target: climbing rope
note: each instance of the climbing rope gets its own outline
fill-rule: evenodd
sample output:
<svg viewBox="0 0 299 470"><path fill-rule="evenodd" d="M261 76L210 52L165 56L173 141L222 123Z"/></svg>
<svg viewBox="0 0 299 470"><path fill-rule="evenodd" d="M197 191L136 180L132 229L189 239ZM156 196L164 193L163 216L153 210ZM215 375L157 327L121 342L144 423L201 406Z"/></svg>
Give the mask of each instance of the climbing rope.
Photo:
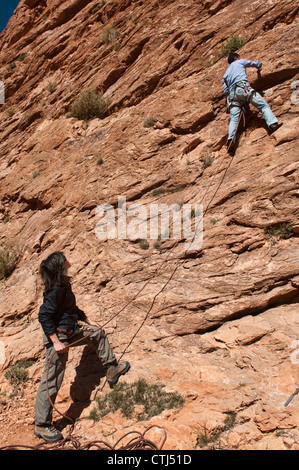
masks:
<svg viewBox="0 0 299 470"><path fill-rule="evenodd" d="M103 327L110 323L113 319L117 317L136 299L147 286L157 275L164 265L165 265L174 249L177 247L181 240L177 240L170 249L167 254L167 255L158 266L154 272L131 299L119 310L104 323L103 322ZM224 180L228 170L232 162L233 158L231 158L217 187L216 190L211 198L208 203L200 218L194 231L194 235L190 243L191 245L194 240L198 227L209 208ZM245 112L242 107L242 111L240 114L239 120L235 133L236 136L241 120L241 116L243 116L244 124L245 127ZM173 272L170 277L160 291L155 295L154 299L163 291L170 281L173 276L175 272ZM211 184L211 182L208 187L203 196L201 203L202 205ZM183 264L186 260L186 257L183 261ZM221 168L220 173L223 171ZM185 250L186 255L187 250ZM150 310L153 308L151 306Z"/></svg>
<svg viewBox="0 0 299 470"><path fill-rule="evenodd" d="M119 439L114 445L102 440L94 440L87 443L83 444L76 438L70 434L64 439L57 443L51 444L42 443L35 446L25 445L9 445L0 448L0 450L112 450L116 451L147 450L153 450L158 451L162 449L166 441L167 434L163 428L154 425L149 427L142 433L135 431L128 432ZM146 435L153 427L163 431L163 437L160 446L147 438ZM122 444L122 441L129 436L136 434L126 444Z"/></svg>
<svg viewBox="0 0 299 470"><path fill-rule="evenodd" d="M159 449L152 441L145 439L145 435L153 426L147 428L143 434L135 431L124 436L113 446L104 441L92 441L83 445L72 434L75 423L71 418L65 415L56 408L50 397L48 386L48 380L49 368L56 351L54 351L51 356L48 363L46 381L48 398L53 409L59 414L70 422L72 426L68 436L62 440L55 444L40 444L36 446L23 446L13 445L0 448L0 450L15 449L54 450L87 450L94 448L101 450L107 449L114 450L129 450L140 449L144 450L148 449L157 450L161 450L166 440L166 433L164 429L164 439ZM178 245L181 240L177 240L169 251L166 256L156 269L152 276L148 279L131 299L119 310L103 324L102 329L115 318L119 316L131 303L133 303L150 282L156 277L168 260L171 254ZM119 358L122 358L147 320L157 298L166 288L171 281L179 267L184 265L187 259L186 254L187 250L185 250L185 255L183 260L177 264L160 290L156 293L144 318ZM228 170L232 162L233 158L231 158L221 178L221 179L200 218L194 231L194 236L190 243L194 240L198 227L220 188L224 180ZM123 446L117 447L124 438L133 433L137 434L137 437L133 438L129 443ZM76 341L66 346L67 349L79 343L87 338L92 332L91 330L88 334ZM211 185L211 181L203 196L201 203L202 205ZM239 120L235 133L237 132L241 119L241 112ZM245 124L245 113L244 115L244 126ZM221 169L220 173L224 170ZM102 388L104 388L105 382Z"/></svg>

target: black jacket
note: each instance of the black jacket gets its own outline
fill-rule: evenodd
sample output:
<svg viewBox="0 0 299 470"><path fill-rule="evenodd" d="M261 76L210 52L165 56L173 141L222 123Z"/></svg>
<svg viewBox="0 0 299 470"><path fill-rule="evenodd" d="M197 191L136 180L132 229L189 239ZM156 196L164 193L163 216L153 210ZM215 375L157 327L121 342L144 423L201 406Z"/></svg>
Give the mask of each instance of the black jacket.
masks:
<svg viewBox="0 0 299 470"><path fill-rule="evenodd" d="M74 330L78 320L85 320L86 316L84 312L77 307L74 293L72 291L70 284L65 286L56 286L52 291L44 291L43 296L43 303L39 310L38 319L46 336L56 333L58 328L66 330Z"/></svg>

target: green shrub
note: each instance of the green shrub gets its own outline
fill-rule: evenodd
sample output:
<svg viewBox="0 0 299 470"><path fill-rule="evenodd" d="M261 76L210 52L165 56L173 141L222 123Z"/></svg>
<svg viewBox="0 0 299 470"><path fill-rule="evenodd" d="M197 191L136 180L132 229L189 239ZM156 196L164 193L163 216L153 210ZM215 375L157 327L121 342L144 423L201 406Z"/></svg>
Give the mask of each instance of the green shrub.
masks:
<svg viewBox="0 0 299 470"><path fill-rule="evenodd" d="M10 276L14 270L17 264L19 257L19 253L17 248L9 244L5 244L1 246L0 247L0 280L4 280Z"/></svg>
<svg viewBox="0 0 299 470"><path fill-rule="evenodd" d="M108 27L103 31L102 38L102 42L107 45L114 42L119 40L121 36L120 32L114 28Z"/></svg>
<svg viewBox="0 0 299 470"><path fill-rule="evenodd" d="M149 248L149 244L147 240L145 239L140 239L139 242L139 247L142 249L147 250Z"/></svg>
<svg viewBox="0 0 299 470"><path fill-rule="evenodd" d="M210 430L208 430L206 424L202 428L202 432L198 435L197 442L197 446L201 448L208 448L208 450L216 450L214 447L215 443L220 439L223 433L231 430L235 426L236 422L236 412L228 412L226 417L222 428L218 428ZM220 442L218 442L219 448L220 450Z"/></svg>
<svg viewBox="0 0 299 470"><path fill-rule="evenodd" d="M154 126L157 121L154 117L146 117L143 121L143 126L148 128L150 127L154 127Z"/></svg>
<svg viewBox="0 0 299 470"><path fill-rule="evenodd" d="M50 82L49 84L48 82L47 88L46 86L47 91L51 94L55 92L57 88L57 83L55 82Z"/></svg>
<svg viewBox="0 0 299 470"><path fill-rule="evenodd" d="M154 416L156 416L166 409L175 409L183 407L184 400L182 396L175 392L173 393L168 393L162 390L164 386L159 384L148 385L145 380L141 379L136 382L129 384L123 383L116 386L113 391L103 397L98 397L97 400L98 410L94 410L92 414L91 419L99 418L104 416L111 412L115 412L119 409L125 417L129 418L133 417L135 405L143 405L143 412L138 415L138 420L147 420Z"/></svg>
<svg viewBox="0 0 299 470"><path fill-rule="evenodd" d="M202 168L205 169L212 165L212 164L214 160L211 156L207 156L205 157L204 158L202 164Z"/></svg>
<svg viewBox="0 0 299 470"><path fill-rule="evenodd" d="M151 192L151 196L155 197L164 194L174 194L174 193L183 191L186 187L186 185L184 184L179 184L179 185L168 188L162 188L162 187L155 189Z"/></svg>
<svg viewBox="0 0 299 470"><path fill-rule="evenodd" d="M94 156L95 160L97 165L102 165L104 162L104 160L103 160L101 152L97 152Z"/></svg>
<svg viewBox="0 0 299 470"><path fill-rule="evenodd" d="M265 232L266 238L272 239L287 239L292 237L293 236L293 232L292 225L289 223L286 222L271 226L270 226L265 229Z"/></svg>
<svg viewBox="0 0 299 470"><path fill-rule="evenodd" d="M34 361L28 359L24 359L16 362L9 370L5 372L5 378L7 378L12 385L17 386L24 383L28 381L28 373L27 369Z"/></svg>
<svg viewBox="0 0 299 470"><path fill-rule="evenodd" d="M158 238L154 244L154 248L156 249L160 249L162 242L161 238L161 234L159 234Z"/></svg>
<svg viewBox="0 0 299 470"><path fill-rule="evenodd" d="M15 114L14 108L11 107L7 109L6 112L7 117L10 118Z"/></svg>
<svg viewBox="0 0 299 470"><path fill-rule="evenodd" d="M110 101L108 98L104 98L102 93L98 92L94 89L88 89L83 91L76 101L72 104L71 113L72 117L76 117L77 119L87 121L96 118L103 118L104 116Z"/></svg>
<svg viewBox="0 0 299 470"><path fill-rule="evenodd" d="M91 13L92 14L96 14L102 7L102 5L98 5L100 4L96 5L96 6L92 8Z"/></svg>
<svg viewBox="0 0 299 470"><path fill-rule="evenodd" d="M233 35L223 44L219 55L221 57L225 57L229 55L231 53L235 52L245 45L250 39L246 38L244 38Z"/></svg>
<svg viewBox="0 0 299 470"><path fill-rule="evenodd" d="M154 189L151 193L151 196L155 197L166 193L166 189L162 188L156 188L158 189Z"/></svg>
<svg viewBox="0 0 299 470"><path fill-rule="evenodd" d="M22 62L24 59L25 61L25 59L27 55L27 53L22 53L18 56L17 60Z"/></svg>
<svg viewBox="0 0 299 470"><path fill-rule="evenodd" d="M15 67L16 69L16 64L17 63L13 62L11 63L7 66L7 70L10 71L12 71Z"/></svg>

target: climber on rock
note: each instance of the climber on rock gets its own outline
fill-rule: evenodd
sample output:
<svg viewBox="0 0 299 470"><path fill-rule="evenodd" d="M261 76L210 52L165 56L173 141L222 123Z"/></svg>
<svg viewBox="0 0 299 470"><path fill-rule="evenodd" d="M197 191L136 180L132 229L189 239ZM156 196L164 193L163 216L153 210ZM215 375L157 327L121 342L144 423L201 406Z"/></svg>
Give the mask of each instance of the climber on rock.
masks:
<svg viewBox="0 0 299 470"><path fill-rule="evenodd" d="M258 61L251 61L244 59L240 59L239 53L231 53L228 57L228 61L229 65L223 77L223 92L226 97L227 103L227 110L230 114L230 120L228 134L227 147L230 148L234 145L235 139L235 134L238 124L240 113L243 106L250 103L260 110L266 122L270 134L277 130L282 124L282 123L278 121L267 103L258 92L251 88L246 75L246 67L255 67L259 72L262 67L262 63Z"/></svg>
<svg viewBox="0 0 299 470"><path fill-rule="evenodd" d="M62 435L52 424L52 413L55 400L63 379L68 355L68 346L76 342L80 345L90 343L94 345L98 356L105 370L107 380L111 388L116 384L120 376L126 373L130 367L129 362L118 363L108 341L105 331L98 322L88 319L84 312L77 307L75 296L72 290L70 280L67 274L70 264L62 252L54 252L45 260L41 263L40 271L45 287L43 295L43 303L40 308L38 317L44 333L43 341L46 349L46 358L45 369L37 393L35 411L35 435L42 438L47 442L53 442L62 439Z"/></svg>

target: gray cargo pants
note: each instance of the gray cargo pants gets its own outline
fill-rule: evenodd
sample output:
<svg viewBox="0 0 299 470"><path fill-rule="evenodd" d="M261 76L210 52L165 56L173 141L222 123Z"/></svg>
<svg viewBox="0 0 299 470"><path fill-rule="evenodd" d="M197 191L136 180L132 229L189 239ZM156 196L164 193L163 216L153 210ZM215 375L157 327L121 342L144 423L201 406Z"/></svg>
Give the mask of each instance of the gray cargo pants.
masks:
<svg viewBox="0 0 299 470"><path fill-rule="evenodd" d="M37 393L35 408L35 424L38 426L48 426L52 424L52 416L53 408L51 402L54 404L57 395L62 383L68 357L68 352L60 354L56 353L51 357L55 350L52 344L48 342L44 339L46 350L45 368ZM94 343L98 357L104 367L116 361L115 356L111 348L106 334L103 330L93 326L86 326L76 334L70 338L63 334L58 334L60 341L67 345L83 338L78 344L79 346ZM48 372L48 387L47 384L47 370ZM51 358L51 362L48 369L48 365ZM49 399L50 395L51 403Z"/></svg>

